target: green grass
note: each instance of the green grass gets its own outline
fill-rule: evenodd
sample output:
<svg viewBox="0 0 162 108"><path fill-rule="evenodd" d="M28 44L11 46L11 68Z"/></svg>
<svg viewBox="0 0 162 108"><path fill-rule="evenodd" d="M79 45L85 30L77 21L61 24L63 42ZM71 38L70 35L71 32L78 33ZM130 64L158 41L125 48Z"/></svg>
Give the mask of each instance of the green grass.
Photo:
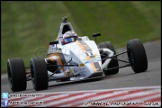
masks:
<svg viewBox="0 0 162 108"><path fill-rule="evenodd" d="M1 66L1 73L6 73L6 63L9 58L19 57L23 58L26 66L29 66L30 58L36 56L41 56L46 57L48 46L49 42L56 39L61 21L63 16L67 16L69 19L78 35L88 35L92 40L91 34L97 32L101 32L102 36L98 38L98 43L104 41L111 41L116 48L124 46L129 39L138 38L144 42L153 40L160 39L161 33L161 6L160 1L151 1L147 2L143 1L127 1L123 2L103 1L46 1L42 2L36 1L29 2L25 1L18 2L6 1L2 1L1 4Z"/></svg>
<svg viewBox="0 0 162 108"><path fill-rule="evenodd" d="M160 37L160 13L160 2L128 2L130 1L122 2L109 2L105 1L99 2L95 1L97 2L80 2L78 5L78 2L67 2L64 4L71 5L73 5L68 7L72 14L73 12L73 17L75 21L80 28L81 32L89 36L94 32L101 32L102 36L102 37L98 39L100 43L101 42L105 40L109 40L113 42L112 43L118 47L120 47L126 44L126 43L129 39L138 38L142 40L143 41L149 41L153 39L159 39Z"/></svg>

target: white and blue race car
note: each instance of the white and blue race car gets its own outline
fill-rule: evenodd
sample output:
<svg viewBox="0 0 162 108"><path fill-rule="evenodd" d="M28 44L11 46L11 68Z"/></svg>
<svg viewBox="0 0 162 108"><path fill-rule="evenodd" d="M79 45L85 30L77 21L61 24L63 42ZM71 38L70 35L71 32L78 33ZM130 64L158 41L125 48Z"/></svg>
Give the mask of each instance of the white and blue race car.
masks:
<svg viewBox="0 0 162 108"><path fill-rule="evenodd" d="M95 41L89 39L88 36L78 36L73 42L66 44L63 43L64 35L66 33L69 31L75 33L75 32L70 22L67 21L67 17L63 17L58 34L58 36L56 40L49 43L49 50L48 48L47 58L39 57L35 57L31 58L30 63L30 72L27 72L22 59L20 58L9 58L7 64L8 76L10 87L13 92L26 90L27 85L27 81L32 80L33 87L36 91L41 90L48 89L48 81L74 81L83 80L91 78L101 78L106 75L117 74L120 68L131 66L134 72L137 73L143 72L147 70L148 66L147 56L143 45L141 41L137 39L129 40L127 43L127 50L120 53L116 54L114 47L110 41L103 42L98 44L95 43L97 37L101 35L100 33L95 33L91 36L95 37ZM117 56L125 53L127 53L129 61L118 59ZM127 64L123 66L119 66L118 60Z"/></svg>

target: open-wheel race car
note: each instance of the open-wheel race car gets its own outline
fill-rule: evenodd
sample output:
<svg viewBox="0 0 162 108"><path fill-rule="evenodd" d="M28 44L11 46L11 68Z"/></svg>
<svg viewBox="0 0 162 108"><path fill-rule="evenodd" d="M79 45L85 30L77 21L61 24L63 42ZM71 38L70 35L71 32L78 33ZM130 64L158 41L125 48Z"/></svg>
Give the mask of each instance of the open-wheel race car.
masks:
<svg viewBox="0 0 162 108"><path fill-rule="evenodd" d="M47 55L47 58L39 57L35 57L31 58L30 63L30 72L27 72L22 59L20 58L14 58L8 59L7 66L8 75L9 83L10 87L13 92L26 90L27 85L27 81L32 80L33 87L36 91L40 90L44 90L48 88L48 81L74 81L83 80L91 78L98 78L103 77L106 75L118 74L120 68L131 66L134 72L137 73L143 72L147 70L148 66L147 56L143 45L141 41L137 39L129 40L127 43L127 50L120 53L116 54L114 47L110 41L103 42L98 44L95 43L97 37L101 35L100 33L95 33L91 35L95 38L95 41L89 39L88 36L77 36L70 22L67 21L67 17L63 17L58 34L57 40L49 42L49 47ZM127 52L128 60L123 60L118 58L118 56ZM125 62L126 64L120 67L118 61Z"/></svg>

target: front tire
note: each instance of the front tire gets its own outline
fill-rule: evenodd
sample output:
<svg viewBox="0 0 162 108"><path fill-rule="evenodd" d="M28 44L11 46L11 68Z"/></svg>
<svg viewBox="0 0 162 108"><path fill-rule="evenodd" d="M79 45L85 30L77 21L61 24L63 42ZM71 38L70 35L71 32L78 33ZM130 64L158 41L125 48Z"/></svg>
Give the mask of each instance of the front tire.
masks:
<svg viewBox="0 0 162 108"><path fill-rule="evenodd" d="M47 66L45 62L44 58L40 57L35 57L31 59L30 66L31 73L33 86L36 91L40 90L44 90L48 88L48 79Z"/></svg>
<svg viewBox="0 0 162 108"><path fill-rule="evenodd" d="M147 70L148 66L148 62L146 52L143 45L141 41L137 39L132 39L134 40L129 40L127 43L127 51L129 52L127 52L129 60L129 61L131 64L131 66L134 72L137 73L143 72Z"/></svg>
<svg viewBox="0 0 162 108"><path fill-rule="evenodd" d="M27 84L26 79L26 75L24 63L22 59L20 58L11 58L13 59L9 59L7 63L7 70L9 83L10 87L13 92L26 90Z"/></svg>
<svg viewBox="0 0 162 108"><path fill-rule="evenodd" d="M105 42L103 42L98 44L99 48L107 48L113 51L115 55L116 53L115 49L112 43L108 41ZM109 64L107 69L114 67L119 67L118 60L114 59L112 59ZM104 70L105 75L109 75L116 74L119 72L119 68L115 68L117 69L107 70L108 71ZM104 57L105 56L101 56L102 60ZM103 62L106 60L101 61ZM118 58L116 57L115 57L113 58Z"/></svg>

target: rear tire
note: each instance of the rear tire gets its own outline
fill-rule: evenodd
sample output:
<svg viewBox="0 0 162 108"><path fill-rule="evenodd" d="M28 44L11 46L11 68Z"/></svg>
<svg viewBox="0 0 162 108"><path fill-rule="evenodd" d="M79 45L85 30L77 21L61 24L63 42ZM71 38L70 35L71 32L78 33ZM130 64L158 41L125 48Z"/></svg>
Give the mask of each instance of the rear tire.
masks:
<svg viewBox="0 0 162 108"><path fill-rule="evenodd" d="M11 58L13 59L9 59L7 63L7 70L9 83L10 87L13 92L26 90L27 84L26 79L26 75L24 63L22 59L20 58Z"/></svg>
<svg viewBox="0 0 162 108"><path fill-rule="evenodd" d="M31 73L33 86L36 91L40 90L44 90L48 88L48 79L47 66L45 62L44 58L40 57L35 57L31 59L30 66Z"/></svg>
<svg viewBox="0 0 162 108"><path fill-rule="evenodd" d="M107 48L113 51L115 55L116 53L115 49L111 42L107 41L105 42L103 42L98 44L99 48ZM110 68L115 67L119 67L118 60L114 59L112 59L109 64L107 69ZM104 71L105 75L109 75L116 74L119 72L119 68L116 69ZM101 56L102 60L104 57L105 56ZM103 62L106 60L101 61ZM115 57L113 58L118 58L116 57Z"/></svg>
<svg viewBox="0 0 162 108"><path fill-rule="evenodd" d="M148 62L146 52L143 45L141 41L137 39L132 39L134 40L129 40L127 43L127 51L129 52L127 52L129 60L129 61L131 64L131 66L134 72L137 73L143 72L147 70L148 66Z"/></svg>

